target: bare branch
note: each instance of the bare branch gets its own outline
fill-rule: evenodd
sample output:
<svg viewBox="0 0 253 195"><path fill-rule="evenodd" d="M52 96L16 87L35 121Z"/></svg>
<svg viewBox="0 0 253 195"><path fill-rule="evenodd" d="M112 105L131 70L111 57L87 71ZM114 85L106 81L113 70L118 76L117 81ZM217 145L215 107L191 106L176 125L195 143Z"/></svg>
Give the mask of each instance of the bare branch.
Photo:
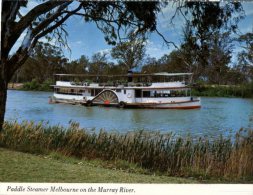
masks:
<svg viewBox="0 0 253 195"><path fill-rule="evenodd" d="M3 39L3 40L7 40L4 42L9 44L8 45L4 45L3 47L7 54L8 54L11 49L16 42L17 40L27 27L28 28L31 24L33 20L42 14L47 12L64 3L66 2L58 1L48 1L37 6L31 10L28 14L23 17L17 22L11 21L13 22L9 25L13 25L12 26L8 28L4 27L4 29L10 29L11 32L6 32L2 33Z"/></svg>
<svg viewBox="0 0 253 195"><path fill-rule="evenodd" d="M173 42L172 41L168 41L157 29L155 29L156 33L160 36L167 45L169 48L170 43L171 44L177 49L179 49L177 45Z"/></svg>
<svg viewBox="0 0 253 195"><path fill-rule="evenodd" d="M32 50L32 49L36 44L38 40L39 39L47 34L52 32L54 30L60 26L75 12L79 11L81 8L81 6L79 6L79 7L63 17L62 19L58 21L53 25L49 27L40 33L36 35L35 35L33 30L32 33L33 33L32 35L33 39L30 43L30 46L25 48L24 48L22 44L21 46L17 51L15 55L11 57L10 62L15 62L12 68L8 72L11 74L15 72L23 63L27 58ZM19 58L17 56L23 56ZM62 8L65 7L64 5ZM60 10L62 10L61 8Z"/></svg>
<svg viewBox="0 0 253 195"><path fill-rule="evenodd" d="M35 35L50 24L57 18L63 14L62 11L63 10L72 2L67 2L65 3L60 6L59 7L55 12L55 13L48 18L46 19L42 22L33 30L33 34ZM79 6L79 10L81 7L82 6Z"/></svg>
<svg viewBox="0 0 253 195"><path fill-rule="evenodd" d="M173 42L172 41L168 41L157 29L155 30L157 33L163 40L163 41L167 44L168 48L171 43L177 50L180 54L183 54L179 47ZM186 65L190 66L190 65L187 61L183 60L185 59L183 58L180 56L179 56L183 61Z"/></svg>
<svg viewBox="0 0 253 195"><path fill-rule="evenodd" d="M46 2L41 4L32 9L28 14L21 18L21 20L16 24L14 28L17 33L21 31L21 32L29 26L32 22L36 18L40 15L49 11L60 5L64 4L67 2L57 1L48 1Z"/></svg>

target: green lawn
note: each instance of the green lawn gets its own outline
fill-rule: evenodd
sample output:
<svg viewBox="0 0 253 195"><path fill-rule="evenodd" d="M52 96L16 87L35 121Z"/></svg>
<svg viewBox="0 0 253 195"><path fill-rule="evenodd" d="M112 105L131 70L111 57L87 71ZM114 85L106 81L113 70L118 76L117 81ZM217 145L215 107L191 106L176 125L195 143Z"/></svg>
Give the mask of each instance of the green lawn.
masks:
<svg viewBox="0 0 253 195"><path fill-rule="evenodd" d="M72 158L64 157L57 154L52 154L48 156L40 156L24 153L9 150L0 148L0 182L56 182L58 183L63 182L70 183L68 182L81 183L197 183L197 181L192 179L187 179L172 177L143 174L142 175L143 170L138 170L138 168L130 172L126 170L115 170L107 168L104 168L103 162L95 161L80 160ZM105 165L109 167L109 164Z"/></svg>

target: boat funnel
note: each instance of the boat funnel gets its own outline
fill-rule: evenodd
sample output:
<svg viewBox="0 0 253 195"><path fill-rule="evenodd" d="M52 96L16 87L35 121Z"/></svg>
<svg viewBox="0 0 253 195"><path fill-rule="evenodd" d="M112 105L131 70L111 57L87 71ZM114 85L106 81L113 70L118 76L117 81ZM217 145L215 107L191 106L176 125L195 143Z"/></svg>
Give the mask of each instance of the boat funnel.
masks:
<svg viewBox="0 0 253 195"><path fill-rule="evenodd" d="M133 80L133 71L131 70L129 70L127 74L128 78L128 82L132 82Z"/></svg>

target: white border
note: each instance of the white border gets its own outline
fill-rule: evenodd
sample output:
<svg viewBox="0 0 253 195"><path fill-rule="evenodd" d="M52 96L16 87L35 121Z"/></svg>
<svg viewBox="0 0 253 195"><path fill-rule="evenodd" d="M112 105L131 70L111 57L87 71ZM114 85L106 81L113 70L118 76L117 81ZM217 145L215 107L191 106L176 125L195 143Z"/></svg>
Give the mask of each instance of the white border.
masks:
<svg viewBox="0 0 253 195"><path fill-rule="evenodd" d="M145 195L149 194L170 195L185 195L187 194L202 195L253 195L253 184L123 184L87 183L82 184L80 183L0 183L0 195L25 195L23 194L32 195L53 195L72 194L77 195L84 194L91 195L104 194L108 195L123 194ZM50 189L55 189L54 192ZM35 191L36 188L39 191Z"/></svg>

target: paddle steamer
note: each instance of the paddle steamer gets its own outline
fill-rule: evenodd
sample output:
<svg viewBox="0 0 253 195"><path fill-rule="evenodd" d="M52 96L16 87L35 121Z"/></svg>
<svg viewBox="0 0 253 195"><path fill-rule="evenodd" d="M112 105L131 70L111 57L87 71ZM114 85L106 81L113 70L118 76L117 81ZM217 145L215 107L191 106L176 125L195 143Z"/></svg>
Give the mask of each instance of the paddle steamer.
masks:
<svg viewBox="0 0 253 195"><path fill-rule="evenodd" d="M53 85L54 89L54 93L50 101L52 103L61 103L82 104L88 106L98 105L109 106L116 106L122 108L128 107L135 108L148 108L171 109L192 109L201 107L201 101L199 97L193 97L191 94L192 73L169 73L165 72L149 74L138 74L130 72L126 75L105 75L95 76L76 74L56 74L57 80L55 85Z"/></svg>

